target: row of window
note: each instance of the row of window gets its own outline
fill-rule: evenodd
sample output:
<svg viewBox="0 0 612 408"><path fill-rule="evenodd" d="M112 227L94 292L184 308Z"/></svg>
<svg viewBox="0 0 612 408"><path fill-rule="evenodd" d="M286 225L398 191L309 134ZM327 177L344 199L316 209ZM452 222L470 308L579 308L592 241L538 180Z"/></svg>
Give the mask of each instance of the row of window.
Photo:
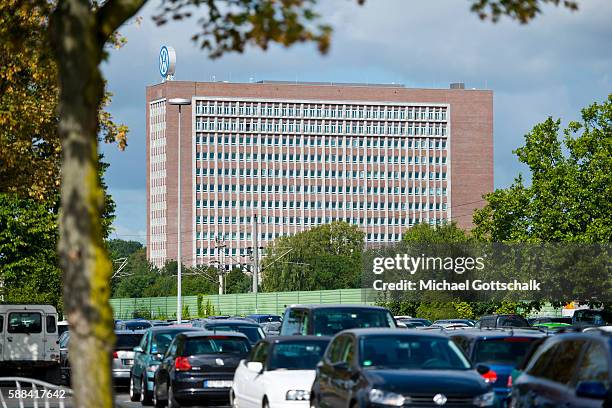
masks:
<svg viewBox="0 0 612 408"><path fill-rule="evenodd" d="M216 160L233 161L272 161L293 162L326 163L360 163L419 164L433 164L446 163L446 156L411 156L401 156L353 155L337 155L333 154L329 155L315 154L294 154L266 153L259 154L229 152L223 153L216 153ZM206 161L209 160L215 160L215 152L196 152L196 160Z"/></svg>
<svg viewBox="0 0 612 408"><path fill-rule="evenodd" d="M196 115L203 115L250 116L316 118L390 119L427 120L446 121L447 112L445 107L407 106L368 106L358 105L322 104L278 103L239 102L217 101L209 101L205 102L199 101L196 105Z"/></svg>
<svg viewBox="0 0 612 408"><path fill-rule="evenodd" d="M247 201L240 201L244 206L241 205L237 208L288 209L310 209L353 210L413 210L424 211L428 210L445 211L448 205L444 202L407 202L378 202L374 201L362 202L332 202L310 201L301 202L285 201L262 201L262 202L246 200ZM237 201L221 201L217 201L218 206L214 207L215 201L201 200L199 209L204 208L236 208ZM215 223L215 216L196 216L196 224ZM217 217L218 223L230 223L235 224L237 217L222 216Z"/></svg>
<svg viewBox="0 0 612 408"><path fill-rule="evenodd" d="M447 196L447 188L443 187L435 187L417 186L413 187L397 186L393 187L389 186L385 187L375 186L353 186L319 185L315 186L273 185L262 185L260 189L258 185L254 185L244 184L238 185L217 185L217 192L225 192L284 193L299 193L314 194L319 193L360 194L372 194L377 195L381 194L398 195L428 195ZM197 192L215 192L215 185L198 184ZM201 200L196 200L197 208L200 208ZM206 208L206 202L204 201L204 208ZM211 208L214 203L211 200Z"/></svg>
<svg viewBox="0 0 612 408"><path fill-rule="evenodd" d="M265 137L242 135L238 136L234 135L216 136L210 135L196 134L196 143L201 144L233 145L262 146L304 146L319 147L323 146L328 147L373 147L406 148L404 147L419 149L446 149L446 140L426 138L417 139L383 138L363 138L349 137L345 138L339 137L301 137L271 136Z"/></svg>
<svg viewBox="0 0 612 408"><path fill-rule="evenodd" d="M218 120L210 121L201 118L196 121L196 131L254 132L283 133L335 134L370 135L391 135L420 136L425 135L434 136L447 136L446 124L418 123L412 123L408 124L391 122L387 123L381 122L345 122L316 122L302 123L297 121L285 122L233 121Z"/></svg>
<svg viewBox="0 0 612 408"><path fill-rule="evenodd" d="M310 170L306 169L303 173L305 178L310 178L343 179L343 173L349 178L352 174L353 179L377 179L430 180L447 180L447 172L408 171L410 172L359 171L347 172L332 170ZM223 173L228 176L265 177L301 177L302 173L299 169L295 170L291 169L259 169L241 168L239 169L233 168L231 169L223 169ZM196 184L196 190L201 189L200 184ZM228 191L229 187L224 187L224 191ZM204 175L198 174L196 170L196 175Z"/></svg>

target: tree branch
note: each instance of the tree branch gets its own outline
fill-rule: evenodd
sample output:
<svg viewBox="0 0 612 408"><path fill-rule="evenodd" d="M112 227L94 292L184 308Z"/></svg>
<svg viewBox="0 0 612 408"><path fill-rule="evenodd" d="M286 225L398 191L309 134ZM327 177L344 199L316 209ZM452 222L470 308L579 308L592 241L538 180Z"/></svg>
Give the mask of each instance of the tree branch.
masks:
<svg viewBox="0 0 612 408"><path fill-rule="evenodd" d="M98 44L102 47L104 46L110 37L118 28L138 11L146 2L146 0L109 0L97 10L96 15Z"/></svg>

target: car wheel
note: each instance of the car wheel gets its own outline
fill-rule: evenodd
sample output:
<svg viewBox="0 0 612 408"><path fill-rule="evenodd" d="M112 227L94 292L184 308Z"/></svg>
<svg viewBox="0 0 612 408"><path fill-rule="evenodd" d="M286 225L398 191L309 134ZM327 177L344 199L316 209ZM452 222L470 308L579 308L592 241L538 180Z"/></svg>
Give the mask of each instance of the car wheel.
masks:
<svg viewBox="0 0 612 408"><path fill-rule="evenodd" d="M173 388L171 385L169 385L168 390L168 408L179 408L181 407L180 403L176 400L174 395Z"/></svg>
<svg viewBox="0 0 612 408"><path fill-rule="evenodd" d="M147 386L147 382L146 377L144 374L141 379L140 394L140 401L142 405L150 405L152 401L152 397L151 392L148 391Z"/></svg>
<svg viewBox="0 0 612 408"><path fill-rule="evenodd" d="M140 394L136 391L135 387L135 380L134 376L130 374L129 389L129 391L130 401L134 402L139 401L140 397Z"/></svg>
<svg viewBox="0 0 612 408"><path fill-rule="evenodd" d="M154 382L153 393L153 403L155 408L162 408L166 406L166 401L159 399L158 395L157 384L158 383Z"/></svg>

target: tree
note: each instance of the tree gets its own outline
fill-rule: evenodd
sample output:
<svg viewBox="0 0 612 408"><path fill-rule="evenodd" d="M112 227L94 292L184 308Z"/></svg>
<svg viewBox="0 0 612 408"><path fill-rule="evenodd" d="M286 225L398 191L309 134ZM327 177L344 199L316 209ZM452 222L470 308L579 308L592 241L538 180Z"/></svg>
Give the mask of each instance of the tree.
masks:
<svg viewBox="0 0 612 408"><path fill-rule="evenodd" d="M363 249L365 235L357 226L342 222L331 222L333 223L318 226L289 237L282 237L274 241L266 250L266 254L262 261L263 291L319 290L324 289L355 288L360 286L361 270L361 254Z"/></svg>
<svg viewBox="0 0 612 408"><path fill-rule="evenodd" d="M561 122L550 118L534 127L525 137L525 145L515 151L519 161L527 165L531 174L531 186L526 186L520 174L509 188L497 190L485 196L487 203L483 208L474 212L474 233L478 238L496 242L561 242L606 243L612 241L612 141L612 94L601 104L595 103L582 110L582 122L571 122L563 131L564 137L560 136Z"/></svg>
<svg viewBox="0 0 612 408"><path fill-rule="evenodd" d="M468 233L457 226L457 223L453 221L449 223L444 223L437 226L432 226L428 224L417 224L407 230L404 234L402 238L403 243L407 244L420 243L438 244L455 243L467 243L472 239Z"/></svg>
<svg viewBox="0 0 612 408"><path fill-rule="evenodd" d="M578 0L474 0L471 7L472 11L477 13L481 19L489 19L495 23L504 15L516 20L523 24L525 24L529 22L542 12L541 5L552 5L557 6L561 5L573 11L578 9Z"/></svg>
<svg viewBox="0 0 612 408"><path fill-rule="evenodd" d="M107 242L110 256L113 259L128 257L138 250L143 249L143 245L139 242L135 241L128 241L120 239L112 239Z"/></svg>
<svg viewBox="0 0 612 408"><path fill-rule="evenodd" d="M234 268L227 274L225 282L226 288L226 293L230 294L241 293L248 293L251 289L252 284L251 282L251 278L247 275L239 268Z"/></svg>
<svg viewBox="0 0 612 408"><path fill-rule="evenodd" d="M28 1L11 0L11 7L2 11L19 15L34 15L39 22L49 22L49 37L58 71L59 97L58 108L59 116L58 129L62 148L60 237L58 251L63 275L65 308L74 332L70 345L72 359L74 396L76 406L113 406L110 370L110 352L113 344L112 311L108 302L110 291L108 283L113 270L103 240L101 216L104 208L104 196L98 173L97 135L102 128L98 114L104 99L104 83L99 66L106 56L105 45L116 37L116 30L142 7L147 0L109 0L102 2L86 0ZM288 46L297 42L316 42L322 52L329 47L330 27L315 24L318 17L310 7L317 0L225 0L165 0L158 22L164 22L169 16L178 19L191 15L185 9L192 5L205 5L207 13L202 20L202 32L194 36L213 58L229 51L243 51L248 44L266 49L272 41ZM28 33L17 30L10 42L35 48L41 44L27 44ZM530 3L538 0L514 0Z"/></svg>

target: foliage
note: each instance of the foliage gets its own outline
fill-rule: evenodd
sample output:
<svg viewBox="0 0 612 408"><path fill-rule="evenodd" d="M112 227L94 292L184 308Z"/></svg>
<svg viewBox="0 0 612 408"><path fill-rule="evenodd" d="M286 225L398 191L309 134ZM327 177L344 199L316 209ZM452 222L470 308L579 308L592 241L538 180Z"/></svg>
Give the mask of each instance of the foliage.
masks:
<svg viewBox="0 0 612 408"><path fill-rule="evenodd" d="M32 198L21 198L14 194L0 193L0 281L2 285L1 292L6 302L46 303L54 305L61 311L61 288L60 271L57 264L56 244L58 236L56 215L43 204Z"/></svg>
<svg viewBox="0 0 612 408"><path fill-rule="evenodd" d="M359 288L362 268L361 259L365 234L356 226L343 222L332 222L299 233L290 237L281 237L267 247L265 256L262 260L263 291L319 290L324 289Z"/></svg>
<svg viewBox="0 0 612 408"><path fill-rule="evenodd" d="M440 225L434 226L427 224L418 224L408 229L404 234L402 239L404 243L408 244L419 243L439 244L448 243L465 243L470 242L471 238L467 232L458 227L457 223L455 221L448 223L444 223Z"/></svg>
<svg viewBox="0 0 612 408"><path fill-rule="evenodd" d="M529 22L542 12L541 5L552 5L557 6L561 5L573 11L578 9L578 0L473 0L471 10L477 13L481 19L489 19L496 23L500 17L505 15L520 22L521 24L525 24Z"/></svg>
<svg viewBox="0 0 612 408"><path fill-rule="evenodd" d="M123 258L128 257L137 251L143 249L143 245L139 242L135 241L128 241L120 239L113 239L106 241L109 249L109 254L112 259Z"/></svg>
<svg viewBox="0 0 612 408"><path fill-rule="evenodd" d="M508 189L499 189L485 196L488 205L474 213L475 237L496 242L512 241L517 242L566 242L604 243L612 241L612 151L612 94L601 104L595 103L582 110L582 122L570 122L563 132L564 138L560 138L561 121L550 118L534 127L525 137L525 145L514 152L520 161L528 166L532 178L531 186L526 186L520 175Z"/></svg>
<svg viewBox="0 0 612 408"><path fill-rule="evenodd" d="M247 293L251 291L252 282L251 278L246 274L239 268L234 268L226 275L225 280L225 293L229 294L242 293Z"/></svg>

